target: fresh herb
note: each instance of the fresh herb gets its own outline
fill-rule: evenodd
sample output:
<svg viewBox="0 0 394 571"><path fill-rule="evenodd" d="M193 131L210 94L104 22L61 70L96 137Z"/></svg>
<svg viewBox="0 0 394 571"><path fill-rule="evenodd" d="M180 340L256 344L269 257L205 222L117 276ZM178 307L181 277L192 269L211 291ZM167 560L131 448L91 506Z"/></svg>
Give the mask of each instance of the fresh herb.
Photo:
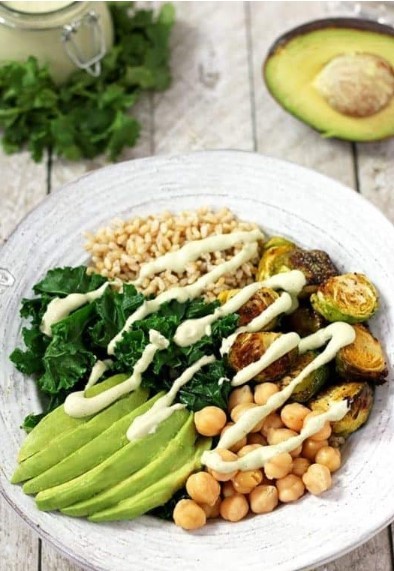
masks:
<svg viewBox="0 0 394 571"><path fill-rule="evenodd" d="M66 267L53 269L33 288L38 297L22 300L21 316L30 320L30 327L24 327L22 332L26 350L16 348L10 357L18 370L29 375L35 375L38 389L47 399L45 414L61 403L71 391L82 389L97 358L105 358L108 343L121 330L129 316L144 302L145 298L133 285L124 284L121 293L108 286L101 298L83 306L52 326L52 337L45 336L40 329L42 317L49 302L56 297L64 297L70 293L84 293L99 288L106 279L96 274L88 275L84 266L74 268ZM219 350L222 338L226 337L234 331L238 323L238 315L232 314L218 320L212 326L212 333L189 347L179 347L172 340L178 326L184 319L201 317L213 311L219 302L207 303L201 298L184 303L172 301L162 305L158 311L133 324L132 329L126 332L116 345L112 372L130 372L149 342L149 330L154 329L171 341L167 349L157 352L151 365L144 375L142 385L156 393L162 390L169 390L175 378L203 355L215 355L218 360L200 370L180 392L177 400L195 412L208 404L226 408L230 385L225 379L229 373L226 361L220 358ZM30 429L42 416L30 415L25 421L25 428Z"/></svg>
<svg viewBox="0 0 394 571"><path fill-rule="evenodd" d="M65 84L57 86L51 77L47 66L40 66L36 58L31 56L26 62L12 62L0 67L0 126L3 130L2 144L5 151L11 153L27 148L35 161L41 161L45 151L49 150L69 160L78 160L82 158L91 158L105 152L111 160L116 160L124 147L132 147L138 139L140 124L128 113L143 91L165 90L170 85L169 58L169 39L174 20L174 7L170 4L163 5L157 17L152 10L131 11L131 2L112 2L110 7L115 33L114 45L104 57L100 76L95 78L82 71L74 72Z"/></svg>

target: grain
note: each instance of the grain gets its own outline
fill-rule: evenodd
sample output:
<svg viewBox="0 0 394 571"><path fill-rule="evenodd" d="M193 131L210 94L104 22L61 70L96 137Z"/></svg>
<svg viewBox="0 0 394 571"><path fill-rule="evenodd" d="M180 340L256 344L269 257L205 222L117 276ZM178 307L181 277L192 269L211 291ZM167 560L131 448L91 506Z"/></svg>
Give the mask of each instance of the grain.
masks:
<svg viewBox="0 0 394 571"><path fill-rule="evenodd" d="M253 230L258 225L241 221L227 208L215 211L205 207L194 211L185 211L175 215L169 212L126 220L115 219L108 227L99 229L96 233L86 233L85 248L91 256L89 268L89 272L96 272L110 279L120 279L124 281L134 281L138 276L141 265L169 252L176 251L188 241L205 238L211 235ZM145 280L140 288L145 295L156 295L174 286L183 286L193 283L200 277L211 270L217 265L228 260L241 249L241 245L223 251L203 254L200 259L188 264L182 275L168 270L155 275ZM225 275L207 289L206 295L207 299L214 299L222 290L242 287L254 281L259 257L243 264L235 273Z"/></svg>

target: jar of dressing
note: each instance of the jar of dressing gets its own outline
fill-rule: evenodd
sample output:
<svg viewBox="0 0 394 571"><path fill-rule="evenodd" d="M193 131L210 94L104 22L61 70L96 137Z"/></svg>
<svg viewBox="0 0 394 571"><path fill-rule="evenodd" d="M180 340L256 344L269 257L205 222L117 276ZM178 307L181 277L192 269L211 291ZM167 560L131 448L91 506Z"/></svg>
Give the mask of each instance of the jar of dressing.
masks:
<svg viewBox="0 0 394 571"><path fill-rule="evenodd" d="M57 83L64 82L70 74L79 68L97 77L101 70L101 61L107 51L113 45L113 30L111 17L106 2L71 1L0 1L0 65L13 61L24 61L30 56L35 56L41 64L48 64L51 75Z"/></svg>

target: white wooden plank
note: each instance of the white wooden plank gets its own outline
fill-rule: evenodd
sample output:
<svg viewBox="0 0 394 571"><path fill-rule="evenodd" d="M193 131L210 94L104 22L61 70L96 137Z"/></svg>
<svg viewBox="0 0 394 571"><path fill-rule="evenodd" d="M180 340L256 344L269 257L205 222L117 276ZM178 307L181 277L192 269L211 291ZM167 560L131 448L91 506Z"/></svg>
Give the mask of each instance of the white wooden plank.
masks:
<svg viewBox="0 0 394 571"><path fill-rule="evenodd" d="M361 547L353 551L349 554L336 560L336 561L318 568L314 571L391 571L392 567L389 545L388 529L385 529Z"/></svg>
<svg viewBox="0 0 394 571"><path fill-rule="evenodd" d="M152 130L151 115L152 96L148 94L142 96L140 100L133 108L131 114L141 123L141 133L137 145L132 148L126 148L117 161L121 161L143 157L150 155L152 150L152 143L151 132ZM54 157L51 170L51 191L56 190L65 184L95 169L105 166L108 162L105 156L99 156L92 160L79 161L73 162L68 161Z"/></svg>
<svg viewBox="0 0 394 571"><path fill-rule="evenodd" d="M203 149L230 148L249 150L253 148L250 93L244 13L244 5L239 2L177 2L175 6L176 10L176 23L171 40L171 58L174 82L170 89L161 94L155 94L154 119L154 145L156 153L172 153Z"/></svg>
<svg viewBox="0 0 394 571"><path fill-rule="evenodd" d="M261 68L270 47L276 38L288 30L306 21L326 16L325 2L250 2L246 6L250 11L251 37L253 60L253 74L256 126L257 151L291 161L311 168L337 179L350 186L355 186L351 149L348 143L324 139L317 133L284 111L273 99L268 92L263 82Z"/></svg>
<svg viewBox="0 0 394 571"><path fill-rule="evenodd" d="M357 146L358 155L359 173L360 189L361 193L373 203L394 223L394 139L386 142L365 144Z"/></svg>
<svg viewBox="0 0 394 571"><path fill-rule="evenodd" d="M38 204L46 195L46 163L36 164L30 160L29 154L25 152L9 156L0 152L0 168L1 174L0 197L0 244L4 241L24 215ZM38 560L38 540L36 535L8 505L0 495L0 551L1 557L0 568L12 571L21 571L26 568L27 562L35 570Z"/></svg>
<svg viewBox="0 0 394 571"><path fill-rule="evenodd" d="M5 571L23 571L27 569L36 570L38 562L38 540L36 535L21 519L2 497L0 497L0 553L1 555L0 568Z"/></svg>
<svg viewBox="0 0 394 571"><path fill-rule="evenodd" d="M51 545L46 542L42 544L41 567L41 571L82 571L82 568L78 565L74 563L64 556L55 550Z"/></svg>

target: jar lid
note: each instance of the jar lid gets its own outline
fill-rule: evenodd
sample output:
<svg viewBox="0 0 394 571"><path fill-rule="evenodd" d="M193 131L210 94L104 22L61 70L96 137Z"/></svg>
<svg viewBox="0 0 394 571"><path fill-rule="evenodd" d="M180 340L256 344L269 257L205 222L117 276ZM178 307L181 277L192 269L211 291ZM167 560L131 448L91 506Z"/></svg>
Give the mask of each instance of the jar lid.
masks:
<svg viewBox="0 0 394 571"><path fill-rule="evenodd" d="M50 2L38 1L6 1L0 2L0 23L9 27L30 30L40 30L54 28L62 26L71 19L77 16L86 9L89 2L83 1L55 1Z"/></svg>

